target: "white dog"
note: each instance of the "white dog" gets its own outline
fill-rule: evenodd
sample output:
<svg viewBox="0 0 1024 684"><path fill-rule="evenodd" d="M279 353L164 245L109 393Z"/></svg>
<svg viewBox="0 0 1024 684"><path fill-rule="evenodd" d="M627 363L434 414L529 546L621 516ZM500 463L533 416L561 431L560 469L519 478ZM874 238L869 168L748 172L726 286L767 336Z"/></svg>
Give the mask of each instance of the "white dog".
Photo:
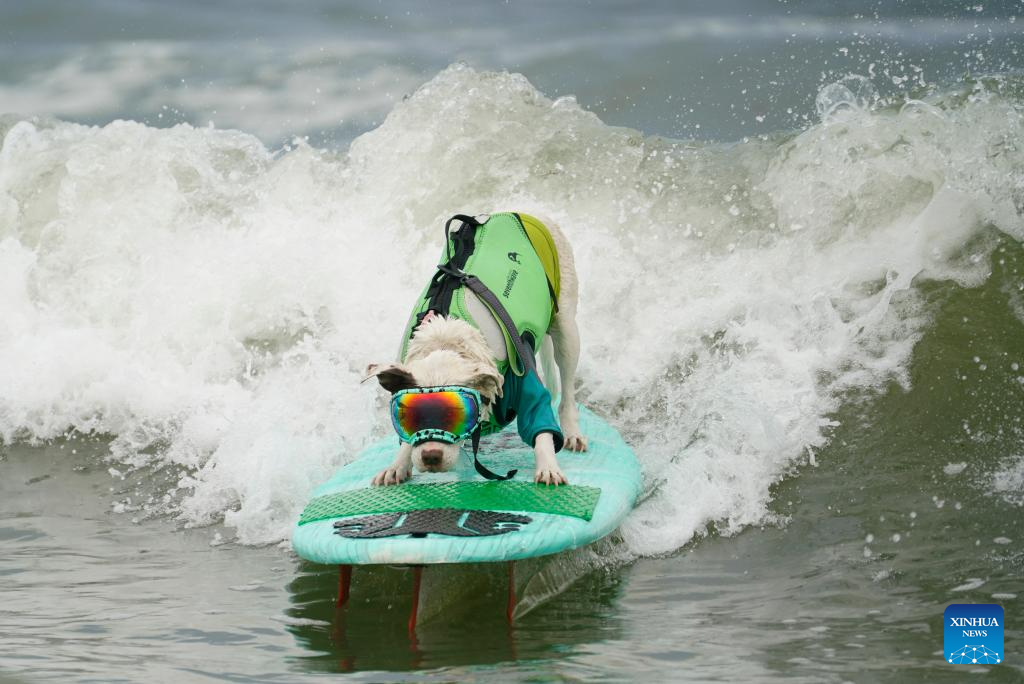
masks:
<svg viewBox="0 0 1024 684"><path fill-rule="evenodd" d="M547 330L549 338L541 341L545 352L552 347L559 378L546 377L548 387L558 381L562 393L557 425L553 420L550 394L532 370L518 377L499 370L499 365L509 365L509 354L501 328L487 306L470 290L464 291L464 305L480 329L456 317L439 315L434 310L424 311L410 324L411 336L407 343L404 363L369 365L366 378L376 377L381 386L393 394L401 390L420 387L461 386L478 390L481 400L481 422L495 417L503 425L515 416L519 421L520 435L532 445L535 456L535 482L561 485L567 481L558 464L555 453L562 446L574 451L586 451L587 441L580 431L574 384L580 344L576 319L578 284L571 247L557 225L548 220L540 221L524 214L495 214L497 218L514 216L521 226L531 223L547 229L556 254L554 262L561 283L550 290L554 311ZM409 478L413 464L420 471L440 472L452 470L458 458L460 444L428 440L414 444L403 442L393 463L374 478L374 485L398 484ZM515 283L516 267L505 263L501 268L510 267L505 296ZM522 253L509 251L507 255L509 261L520 265ZM493 217L487 216L479 225L488 225ZM506 392L514 384L515 397Z"/></svg>

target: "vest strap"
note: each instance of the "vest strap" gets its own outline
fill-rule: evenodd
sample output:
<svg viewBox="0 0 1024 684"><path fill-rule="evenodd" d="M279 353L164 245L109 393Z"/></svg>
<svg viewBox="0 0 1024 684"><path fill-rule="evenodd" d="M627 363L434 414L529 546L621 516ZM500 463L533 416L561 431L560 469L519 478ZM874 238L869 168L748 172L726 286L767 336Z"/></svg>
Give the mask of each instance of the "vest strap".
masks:
<svg viewBox="0 0 1024 684"><path fill-rule="evenodd" d="M511 316L495 294L475 276L463 273L460 281L485 302L505 327L512 341L524 372L536 372L535 352L522 338Z"/></svg>
<svg viewBox="0 0 1024 684"><path fill-rule="evenodd" d="M471 437L474 460L474 466L478 474L489 480L504 481L512 479L517 473L519 469L514 469L509 471L503 476L498 475L489 469L480 462L478 458L478 453L480 441L480 427L478 424L473 432Z"/></svg>
<svg viewBox="0 0 1024 684"><path fill-rule="evenodd" d="M426 293L428 306L416 316L416 321L409 332L411 336L428 311L432 310L439 315L449 315L453 295L460 285L458 277L474 250L476 229L482 224L474 217L462 214L455 214L445 224L445 237L446 263L438 266L438 270L432 278ZM465 224L455 231L454 239L451 235L451 224L457 220Z"/></svg>

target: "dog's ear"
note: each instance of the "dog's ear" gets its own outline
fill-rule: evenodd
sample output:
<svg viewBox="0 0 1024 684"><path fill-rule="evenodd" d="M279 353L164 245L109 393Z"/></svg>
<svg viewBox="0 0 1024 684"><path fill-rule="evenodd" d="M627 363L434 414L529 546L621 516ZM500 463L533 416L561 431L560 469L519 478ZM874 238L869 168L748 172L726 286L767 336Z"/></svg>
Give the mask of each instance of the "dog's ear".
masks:
<svg viewBox="0 0 1024 684"><path fill-rule="evenodd" d="M401 390L416 387L417 383L411 372L405 367L399 364L389 364L385 365L371 364L366 368L366 376L362 383L376 376L382 388L393 394Z"/></svg>
<svg viewBox="0 0 1024 684"><path fill-rule="evenodd" d="M502 391L504 379L495 369L490 369L482 367L478 367L466 383L466 386L476 389L480 392L485 403L489 404L495 399L502 396Z"/></svg>

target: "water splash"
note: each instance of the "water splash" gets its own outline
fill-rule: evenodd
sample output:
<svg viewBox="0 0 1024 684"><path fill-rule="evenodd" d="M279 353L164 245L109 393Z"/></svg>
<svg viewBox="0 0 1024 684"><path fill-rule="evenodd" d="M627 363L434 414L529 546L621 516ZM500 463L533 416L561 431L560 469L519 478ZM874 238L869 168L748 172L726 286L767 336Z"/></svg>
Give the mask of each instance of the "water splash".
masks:
<svg viewBox="0 0 1024 684"><path fill-rule="evenodd" d="M1021 239L1022 127L1019 101L984 87L927 101L942 116L922 116L920 108L871 108L870 89L851 80L819 98L832 118L801 132L735 146L673 142L606 125L569 99L549 100L517 74L479 72L458 64L438 74L341 156L299 144L273 153L244 132L182 126L160 131L129 121L96 128L51 121L9 121L0 128L0 433L5 441L55 439L69 431L112 434L111 457L119 467L171 469L174 485L142 501L144 510L175 513L186 525L225 520L244 544L283 541L312 487L387 427L377 390L359 383L365 363L392 358L408 308L434 266L444 218L457 211L519 209L553 216L572 240L581 279L582 395L624 432L641 456L648 484L644 501L622 530L630 554L670 553L713 525L725 533L768 520L769 485L802 464L827 441L833 413L848 397L905 377L906 364L930 314L919 284L932 279L975 284L987 277L986 225ZM861 112L851 118L836 115L839 106Z"/></svg>
<svg viewBox="0 0 1024 684"><path fill-rule="evenodd" d="M875 107L879 99L878 90L868 77L852 74L822 88L816 96L815 105L819 118L823 121L827 121L844 113L857 112L868 112Z"/></svg>

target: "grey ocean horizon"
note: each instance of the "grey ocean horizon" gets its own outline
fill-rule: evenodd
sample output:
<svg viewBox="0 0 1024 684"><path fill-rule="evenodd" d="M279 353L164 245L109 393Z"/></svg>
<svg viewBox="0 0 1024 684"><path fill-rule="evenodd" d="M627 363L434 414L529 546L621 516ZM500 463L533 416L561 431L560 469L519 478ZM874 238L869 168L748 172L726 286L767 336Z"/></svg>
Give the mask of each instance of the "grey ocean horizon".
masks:
<svg viewBox="0 0 1024 684"><path fill-rule="evenodd" d="M853 73L873 78L883 97L916 96L950 86L967 74L1000 73L1020 67L1020 2L856 2L728 0L710 8L699 2L621 2L610 0L556 4L521 2L484 7L468 1L356 3L305 0L285 5L268 2L168 3L157 0L106 0L85 4L46 0L0 7L0 100L3 112L53 116L82 123L103 124L122 117L159 127L182 123L246 130L273 147L306 136L316 145L344 149L354 137L377 126L396 103L448 65L461 60L476 68L520 72L550 98L569 94L609 125L625 126L668 138L729 141L801 128L815 119L815 97L820 87Z"/></svg>
<svg viewBox="0 0 1024 684"><path fill-rule="evenodd" d="M1021 681L1024 631L1016 621L1024 584L1024 12L1022 2L506 2L199 2L42 0L0 5L0 541L0 682L359 681L637 681L888 682ZM503 618L504 568L428 568L418 639L404 632L412 581L408 569L356 570L350 609L335 614L336 569L305 563L289 552L288 530L312 488L388 428L379 396L359 382L364 364L392 356L408 306L435 262L444 217L455 211L525 206L555 214L572 239L582 279L580 398L622 432L645 466L645 495L622 529L593 547L525 564L533 609L509 628ZM1006 661L996 666L951 666L943 659L943 608L951 603L990 603L1006 610Z"/></svg>

